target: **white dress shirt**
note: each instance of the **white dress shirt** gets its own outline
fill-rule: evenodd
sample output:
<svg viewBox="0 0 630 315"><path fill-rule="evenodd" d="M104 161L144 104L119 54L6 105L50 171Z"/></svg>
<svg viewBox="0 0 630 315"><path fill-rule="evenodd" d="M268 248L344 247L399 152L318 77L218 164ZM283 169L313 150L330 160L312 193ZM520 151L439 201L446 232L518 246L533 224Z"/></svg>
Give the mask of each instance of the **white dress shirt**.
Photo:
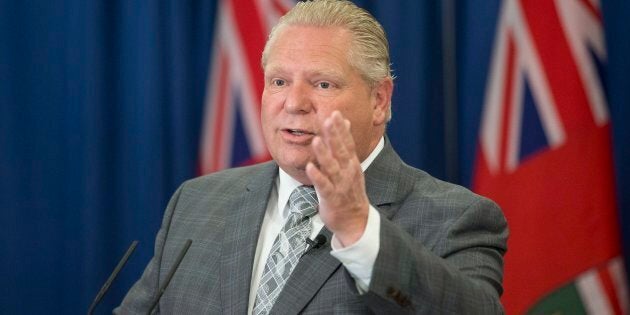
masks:
<svg viewBox="0 0 630 315"><path fill-rule="evenodd" d="M252 313L260 280L269 254L275 239L284 225L289 214L288 199L293 190L302 184L293 178L280 168L277 176L268 202L257 245L254 259L249 297L248 314ZM359 292L363 293L368 291L373 268L380 246L380 215L374 207L370 205L367 225L361 238L351 246L343 247L334 234L331 241L331 255L339 260L354 278ZM384 138L381 138L376 147L365 160L361 163L361 167L364 172L384 148ZM310 237L312 240L317 236L324 225L318 213L311 218L312 230Z"/></svg>

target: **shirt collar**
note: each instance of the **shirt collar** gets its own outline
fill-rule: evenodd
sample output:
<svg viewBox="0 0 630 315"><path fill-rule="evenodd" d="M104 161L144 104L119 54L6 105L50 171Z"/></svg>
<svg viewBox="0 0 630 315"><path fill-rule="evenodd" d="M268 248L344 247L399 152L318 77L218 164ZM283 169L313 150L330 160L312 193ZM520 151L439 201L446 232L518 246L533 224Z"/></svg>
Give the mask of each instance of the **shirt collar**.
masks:
<svg viewBox="0 0 630 315"><path fill-rule="evenodd" d="M278 205L277 209L284 220L288 215L288 210L286 206L290 196L294 189L302 185L303 184L293 178L281 168L279 168L279 175L276 179L275 183L278 191ZM381 138L377 145L364 161L361 162L361 166L363 173L369 167L384 147L384 137Z"/></svg>

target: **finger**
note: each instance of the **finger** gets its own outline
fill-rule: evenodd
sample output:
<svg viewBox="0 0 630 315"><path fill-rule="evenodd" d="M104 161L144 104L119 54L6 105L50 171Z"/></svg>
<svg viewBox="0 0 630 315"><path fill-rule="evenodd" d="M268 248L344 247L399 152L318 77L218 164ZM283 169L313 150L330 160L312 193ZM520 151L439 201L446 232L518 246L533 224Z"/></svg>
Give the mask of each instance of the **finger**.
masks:
<svg viewBox="0 0 630 315"><path fill-rule="evenodd" d="M307 176L317 191L323 196L328 196L333 191L334 187L326 175L322 173L320 169L319 169L311 162L309 162L306 167L306 172Z"/></svg>
<svg viewBox="0 0 630 315"><path fill-rule="evenodd" d="M353 156L356 156L355 146L355 142L351 132L351 123L348 119L344 119L342 125L341 129L342 127L345 131L344 132L345 136L341 138L349 154Z"/></svg>
<svg viewBox="0 0 630 315"><path fill-rule="evenodd" d="M314 138L312 144L314 155L320 170L333 184L339 182L341 178L340 166L338 162L334 157L331 152L330 148L325 145L319 136Z"/></svg>
<svg viewBox="0 0 630 315"><path fill-rule="evenodd" d="M352 157L345 144L344 138L351 137L348 131L344 126L344 120L339 112L335 111L326 121L325 126L326 142L330 149L342 168L347 166Z"/></svg>

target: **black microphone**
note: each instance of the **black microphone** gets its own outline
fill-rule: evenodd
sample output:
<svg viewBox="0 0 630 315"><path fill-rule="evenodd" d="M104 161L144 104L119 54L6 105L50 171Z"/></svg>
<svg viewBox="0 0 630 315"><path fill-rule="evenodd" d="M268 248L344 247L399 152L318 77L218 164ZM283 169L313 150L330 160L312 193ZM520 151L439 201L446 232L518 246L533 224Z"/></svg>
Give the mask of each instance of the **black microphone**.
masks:
<svg viewBox="0 0 630 315"><path fill-rule="evenodd" d="M306 252L307 252L312 249L316 249L321 247L326 244L328 240L326 236L322 234L318 234L313 241L309 238L306 238L306 242L308 245Z"/></svg>
<svg viewBox="0 0 630 315"><path fill-rule="evenodd" d="M161 297L165 291L178 268L181 262L185 256L191 245L192 241L190 238L185 243L176 260L174 264L171 268L165 279L165 281L160 288L157 295L154 299L149 310L148 309L147 315L151 315L154 309L158 304Z"/></svg>
<svg viewBox="0 0 630 315"><path fill-rule="evenodd" d="M119 273L125 265L133 252L134 252L139 241L134 240L129 247L126 252L117 265L112 273L101 288L94 299L88 310L88 315L93 314L95 308L102 299Z"/></svg>

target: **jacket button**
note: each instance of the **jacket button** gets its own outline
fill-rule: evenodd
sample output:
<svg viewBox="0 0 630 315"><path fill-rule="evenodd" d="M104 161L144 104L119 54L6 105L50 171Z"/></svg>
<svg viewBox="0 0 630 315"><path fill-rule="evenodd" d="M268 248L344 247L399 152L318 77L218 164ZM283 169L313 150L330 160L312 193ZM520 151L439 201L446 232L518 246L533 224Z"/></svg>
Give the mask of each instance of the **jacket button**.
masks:
<svg viewBox="0 0 630 315"><path fill-rule="evenodd" d="M387 291L387 295L393 298L398 299L396 298L400 297L401 292L398 290L392 287L388 287Z"/></svg>

